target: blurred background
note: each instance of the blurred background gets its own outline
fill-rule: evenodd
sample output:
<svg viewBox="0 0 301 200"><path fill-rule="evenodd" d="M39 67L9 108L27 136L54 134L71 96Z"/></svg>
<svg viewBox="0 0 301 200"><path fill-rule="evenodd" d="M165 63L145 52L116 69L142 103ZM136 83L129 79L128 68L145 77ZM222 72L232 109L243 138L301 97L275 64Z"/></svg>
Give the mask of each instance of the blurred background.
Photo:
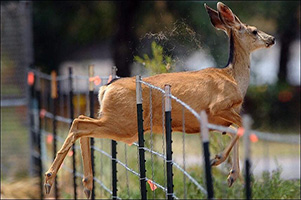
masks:
<svg viewBox="0 0 301 200"><path fill-rule="evenodd" d="M72 66L76 75L87 75L89 65L94 63L96 75L105 76L110 74L112 65L118 68L117 75L121 77L133 76L139 74L146 76L156 73L174 71L197 70L209 67L223 67L227 64L229 49L228 38L224 32L216 30L211 24L203 5L204 1L195 2L183 1L150 1L145 2L133 1L112 2L108 1L45 1L41 2L17 1L1 1L1 182L15 180L32 174L30 159L30 144L29 135L27 71L30 66L49 74L52 70L56 70L59 75L67 74L68 67ZM270 48L257 51L252 54L251 61L251 82L245 100L243 112L251 115L254 120L253 128L258 130L288 134L300 134L300 1L227 1L226 3L244 24L253 25L276 38L276 45ZM156 58L169 68L157 71L152 70L152 64L146 63L156 63ZM207 1L207 5L215 9L217 1Z"/></svg>

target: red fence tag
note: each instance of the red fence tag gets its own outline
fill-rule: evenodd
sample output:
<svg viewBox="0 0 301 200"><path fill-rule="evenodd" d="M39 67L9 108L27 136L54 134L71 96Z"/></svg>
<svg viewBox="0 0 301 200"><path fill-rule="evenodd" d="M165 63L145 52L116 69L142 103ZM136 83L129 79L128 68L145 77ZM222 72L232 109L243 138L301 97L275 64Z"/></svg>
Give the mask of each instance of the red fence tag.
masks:
<svg viewBox="0 0 301 200"><path fill-rule="evenodd" d="M150 180L147 181L147 182L149 185L152 191L156 190L157 188L157 186Z"/></svg>
<svg viewBox="0 0 301 200"><path fill-rule="evenodd" d="M95 85L97 85L101 84L102 81L100 77L98 76L94 76L96 77L90 77L89 80L90 82L94 82Z"/></svg>
<svg viewBox="0 0 301 200"><path fill-rule="evenodd" d="M112 80L112 75L110 75L107 83L110 83Z"/></svg>
<svg viewBox="0 0 301 200"><path fill-rule="evenodd" d="M237 133L237 135L241 137L241 135L242 137L244 133L244 129L245 128L242 127L238 128Z"/></svg>
<svg viewBox="0 0 301 200"><path fill-rule="evenodd" d="M250 141L254 143L259 141L258 140L257 134L256 136L253 132L250 136Z"/></svg>
<svg viewBox="0 0 301 200"><path fill-rule="evenodd" d="M32 72L28 72L28 76L27 79L28 85L32 86L34 83L34 73Z"/></svg>
<svg viewBox="0 0 301 200"><path fill-rule="evenodd" d="M52 143L53 139L53 135L52 134L48 134L47 137L47 143L50 144Z"/></svg>
<svg viewBox="0 0 301 200"><path fill-rule="evenodd" d="M40 112L40 117L43 119L44 118L46 114L46 110L45 109L41 109Z"/></svg>

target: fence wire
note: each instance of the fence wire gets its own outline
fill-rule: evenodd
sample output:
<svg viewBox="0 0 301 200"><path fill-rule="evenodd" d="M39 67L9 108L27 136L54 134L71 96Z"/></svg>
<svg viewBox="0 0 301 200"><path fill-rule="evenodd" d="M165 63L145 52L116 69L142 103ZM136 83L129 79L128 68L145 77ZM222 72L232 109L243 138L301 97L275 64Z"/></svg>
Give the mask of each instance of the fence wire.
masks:
<svg viewBox="0 0 301 200"><path fill-rule="evenodd" d="M145 179L151 182L167 194L165 167L166 157L165 152L164 125L165 127L164 116L164 98L165 92L163 89L141 80L139 82L149 87L150 105L150 128L151 126L150 135L150 148L144 147L142 148L151 155L151 178L147 177ZM174 167L175 167L183 173L184 191L184 197L186 200L188 191L186 187L186 178L194 184L198 190L207 196L207 192L201 184L186 171L186 163L185 156L186 158L185 145L185 110L187 110L195 116L200 122L201 120L200 114L183 101L171 94L170 98L174 100L181 105L183 109L182 120L182 130L183 134L182 136L183 168L175 160L171 160ZM128 160L128 149L126 144L124 148L125 154L125 163L118 159L112 158L111 154L103 150L104 144L103 145L104 139L100 139L100 148L94 145L90 147L100 154L100 178L94 177L95 182L105 191L112 195L113 194L109 187L104 184L103 179L104 170L103 155L111 160L115 160L118 164L126 170L126 184L128 197L130 197L130 192L128 172L140 178L140 173L129 167ZM42 119L42 128L40 132L44 137L53 134L45 129L50 125L46 123L46 119L53 119L54 115L50 111L50 106L49 95L47 89L49 83L50 85L51 76L36 70L31 70L36 75L38 79L41 79L41 94L42 108L39 113ZM163 126L162 135L162 153L158 152L154 150L153 131L153 124L152 91L154 90L159 91L162 95L162 128ZM261 132L252 130L252 133L256 135L259 140L293 144L299 144L299 137L295 135L286 135L284 136L280 134ZM59 95L60 109L59 115L55 115L55 120L64 124L68 127L72 123L72 119L67 117L64 111L64 101L69 98L68 94L66 97ZM155 179L154 168L154 155L163 160L164 176L164 184L160 184L153 179ZM209 129L237 134L237 130L222 126L209 123L207 126ZM72 75L72 77L75 81L80 79L85 80L89 83L89 76L76 75ZM75 93L77 100L77 113L81 114L80 103L80 93ZM69 79L69 76L57 76L57 81L64 81ZM55 139L63 144L64 138L56 134ZM103 84L111 78L109 77L100 77ZM65 166L62 167L70 173L74 173L72 169ZM76 171L76 176L82 178L83 174ZM45 161L45 156L39 155L43 161ZM79 145L75 145L76 150L80 149ZM173 198L178 199L174 191ZM139 147L138 143L134 142L133 145ZM86 92L85 96L87 103L88 96ZM156 196L155 192L153 192L153 198L157 197ZM47 155L47 152L42 151L42 154ZM86 113L88 109L88 104L86 104ZM47 157L47 162L51 159ZM117 196L118 200L122 198ZM66 109L70 109L68 105ZM37 152L34 156L38 156Z"/></svg>

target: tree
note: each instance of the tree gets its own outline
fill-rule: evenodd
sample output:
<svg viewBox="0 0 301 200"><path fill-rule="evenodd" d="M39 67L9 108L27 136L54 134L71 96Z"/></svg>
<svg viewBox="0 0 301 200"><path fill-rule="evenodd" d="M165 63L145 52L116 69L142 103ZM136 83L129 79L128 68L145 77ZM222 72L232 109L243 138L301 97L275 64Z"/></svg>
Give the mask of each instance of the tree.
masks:
<svg viewBox="0 0 301 200"><path fill-rule="evenodd" d="M281 45L280 50L279 68L278 75L278 82L283 83L287 82L288 66L288 62L290 58L290 47L293 41L295 40L298 33L298 30L300 26L300 19L297 18L300 17L300 12L298 16L298 11L300 8L300 3L299 1L299 6L294 2L281 2L281 7L283 8L277 17L278 25L278 31Z"/></svg>
<svg viewBox="0 0 301 200"><path fill-rule="evenodd" d="M137 40L135 34L135 30L133 26L137 11L139 7L140 1L135 0L133 1L126 1L116 2L117 12L117 30L113 40L113 45L112 49L114 62L117 68L118 68L117 75L123 77L130 76L131 71L130 66L133 60L133 53L135 52L135 48L137 43Z"/></svg>

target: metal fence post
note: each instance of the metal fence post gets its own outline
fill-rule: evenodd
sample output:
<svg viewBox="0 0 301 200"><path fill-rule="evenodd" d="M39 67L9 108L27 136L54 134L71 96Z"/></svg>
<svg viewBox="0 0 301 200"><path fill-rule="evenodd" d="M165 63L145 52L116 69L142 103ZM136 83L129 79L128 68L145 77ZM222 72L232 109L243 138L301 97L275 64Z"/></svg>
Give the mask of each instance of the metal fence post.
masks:
<svg viewBox="0 0 301 200"><path fill-rule="evenodd" d="M36 169L38 165L38 158L34 155L36 154L35 149L37 145L36 136L36 128L35 119L36 115L35 110L36 110L35 87L36 82L35 80L37 75L32 72L33 71L28 71L27 80L28 78L29 94L29 99L28 103L30 123L30 146L31 144L32 148L30 148L30 175L34 175L38 174L37 170Z"/></svg>
<svg viewBox="0 0 301 200"><path fill-rule="evenodd" d="M213 199L214 195L212 180L212 175L211 171L210 158L209 143L209 139L208 120L207 115L205 111L201 111L200 115L201 119L200 123L201 129L201 134L203 145L204 156L205 166L206 179L207 191L207 198L209 199Z"/></svg>
<svg viewBox="0 0 301 200"><path fill-rule="evenodd" d="M27 80L29 87L29 102L28 100L29 105L30 127L30 136L31 154L30 169L30 173L39 177L40 181L40 198L42 199L44 198L43 187L43 178L44 176L42 170L42 165L41 142L41 131L40 133L41 125L41 119L39 116L40 111L41 107L40 86L40 80L38 76L38 75L31 71L28 71L28 75ZM38 120L37 125L35 118L39 119Z"/></svg>
<svg viewBox="0 0 301 200"><path fill-rule="evenodd" d="M251 117L248 115L244 115L243 118L244 135L243 137L244 145L245 149L244 147L245 171L245 191L246 199L250 199L252 198L251 183L251 157L250 138L250 132L252 121Z"/></svg>
<svg viewBox="0 0 301 200"><path fill-rule="evenodd" d="M138 134L138 138L139 148L138 146L139 152L139 158L140 178L140 185L141 199L147 199L146 180L145 175L146 177L145 161L144 138L143 121L143 117L142 98L142 91L141 82L138 82L141 80L141 76L136 75L136 94L137 114Z"/></svg>
<svg viewBox="0 0 301 200"><path fill-rule="evenodd" d="M70 127L72 124L72 122L74 118L74 113L73 96L73 80L72 76L73 74L72 67L69 67L69 98L70 112L70 116L71 122ZM77 199L77 191L76 174L76 155L75 144L73 144L72 147L73 154L72 155L73 176L73 189L74 199Z"/></svg>
<svg viewBox="0 0 301 200"><path fill-rule="evenodd" d="M94 138L91 137L90 139L91 149L91 164L92 164L93 186L92 190L91 199L94 200L95 198L95 183L94 179L95 173L95 165L94 148ZM90 81L89 84L89 92L90 110L90 117L93 118L94 118L94 86L93 81ZM90 65L89 68L89 76L91 79L94 75L94 65Z"/></svg>
<svg viewBox="0 0 301 200"><path fill-rule="evenodd" d="M54 159L55 159L57 151L57 128L56 115L57 97L58 97L57 90L57 81L56 79L57 75L55 71L52 71L51 74L51 93L52 105L53 123L52 122L53 130L53 153ZM57 179L57 175L55 178L55 199L58 199L58 194Z"/></svg>
<svg viewBox="0 0 301 200"><path fill-rule="evenodd" d="M171 108L172 110L171 103L171 99L170 94L171 96L170 87L172 86L168 85L166 85L164 86L165 92L165 122L166 142L166 156L167 176L167 198L169 199L173 199L173 186L174 188L173 181L173 175L172 164L173 166L172 159L172 138L171 131L172 133L171 124L171 120L172 122L171 115Z"/></svg>
<svg viewBox="0 0 301 200"><path fill-rule="evenodd" d="M117 185L117 181L118 183L117 176L117 160L116 162L117 154L117 142L113 140L111 141L112 165L112 199L117 199L117 190L118 192ZM116 77L116 73L117 69L115 66L112 69L112 80Z"/></svg>
<svg viewBox="0 0 301 200"><path fill-rule="evenodd" d="M38 149L39 155L39 159L38 163L39 167L40 185L40 198L42 199L44 198L43 187L43 179L44 175L43 173L42 156L42 152L41 145L42 139L41 128L42 124L41 120L42 120L40 115L41 107L41 92L40 81L40 77L38 76L36 76L36 93L38 112L38 122L37 139Z"/></svg>

